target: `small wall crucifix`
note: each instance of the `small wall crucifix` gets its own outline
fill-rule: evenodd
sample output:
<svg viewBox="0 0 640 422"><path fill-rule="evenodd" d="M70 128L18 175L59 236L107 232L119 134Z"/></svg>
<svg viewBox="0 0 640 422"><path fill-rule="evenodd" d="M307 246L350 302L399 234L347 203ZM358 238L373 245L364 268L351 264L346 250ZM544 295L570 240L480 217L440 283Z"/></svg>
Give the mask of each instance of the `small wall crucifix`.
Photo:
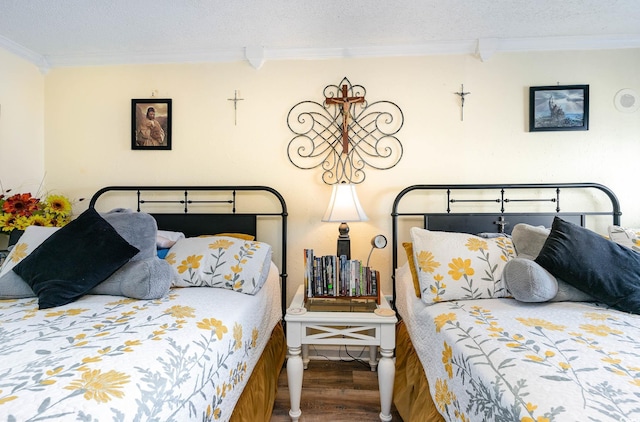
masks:
<svg viewBox="0 0 640 422"><path fill-rule="evenodd" d="M342 97L330 98L326 98L325 103L328 104L342 105L342 154L348 154L349 142L348 130L350 117L350 109L352 104L365 102L363 96L348 97L348 86L346 85L342 85Z"/></svg>
<svg viewBox="0 0 640 422"><path fill-rule="evenodd" d="M459 92L455 92L456 95L460 96L461 100L461 121L465 120L464 119L464 108L465 96L471 94L470 92L464 92L464 86L462 83L461 87L461 91Z"/></svg>
<svg viewBox="0 0 640 422"><path fill-rule="evenodd" d="M237 94L237 90L234 90L234 98L230 98L227 100L232 101L233 101L234 105L234 125L237 125L237 105L238 101L241 101L245 99L241 98L238 98Z"/></svg>

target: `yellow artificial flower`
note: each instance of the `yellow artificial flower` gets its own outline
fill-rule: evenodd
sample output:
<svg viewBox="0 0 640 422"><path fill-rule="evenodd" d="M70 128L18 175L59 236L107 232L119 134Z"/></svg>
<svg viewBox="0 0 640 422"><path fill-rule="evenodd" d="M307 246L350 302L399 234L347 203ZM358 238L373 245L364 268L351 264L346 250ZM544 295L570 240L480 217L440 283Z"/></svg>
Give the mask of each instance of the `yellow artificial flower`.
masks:
<svg viewBox="0 0 640 422"><path fill-rule="evenodd" d="M7 196L4 192L0 192L0 231L9 233L15 230L25 230L28 226L33 225L47 227L61 227L65 225L70 221L72 213L72 203L67 197L60 195L49 195L43 200L33 196L29 193L20 193Z"/></svg>
<svg viewBox="0 0 640 422"><path fill-rule="evenodd" d="M49 195L46 199L44 208L45 212L58 215L66 216L71 214L72 209L72 205L68 198L60 195Z"/></svg>

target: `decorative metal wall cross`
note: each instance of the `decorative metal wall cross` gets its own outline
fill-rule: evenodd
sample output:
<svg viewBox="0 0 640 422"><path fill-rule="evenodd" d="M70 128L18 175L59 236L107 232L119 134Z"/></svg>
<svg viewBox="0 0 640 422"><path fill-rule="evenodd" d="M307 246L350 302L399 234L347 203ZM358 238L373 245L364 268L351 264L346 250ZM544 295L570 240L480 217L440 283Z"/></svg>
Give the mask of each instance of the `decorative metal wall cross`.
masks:
<svg viewBox="0 0 640 422"><path fill-rule="evenodd" d="M234 98L229 98L228 101L233 101L234 109L234 125L237 125L237 105L238 101L241 101L245 99L241 98L238 98L237 94L237 90L234 90Z"/></svg>
<svg viewBox="0 0 640 422"><path fill-rule="evenodd" d="M321 167L323 171L322 179L327 185L345 182L357 184L363 182L366 176L364 170L367 166L381 170L390 169L399 162L403 154L402 145L395 135L403 126L404 118L401 110L395 103L388 101L377 101L369 104L365 99L366 91L362 85L352 85L345 76L339 84L326 86L323 91L324 101L320 103L313 101L303 101L293 106L287 116L287 125L295 135L288 145L288 157L292 164L301 169L310 169Z"/></svg>
<svg viewBox="0 0 640 422"><path fill-rule="evenodd" d="M455 92L456 95L460 96L461 100L461 121L465 120L464 119L464 108L465 96L471 94L470 92L464 92L464 86L462 83L461 87L461 91L459 92Z"/></svg>

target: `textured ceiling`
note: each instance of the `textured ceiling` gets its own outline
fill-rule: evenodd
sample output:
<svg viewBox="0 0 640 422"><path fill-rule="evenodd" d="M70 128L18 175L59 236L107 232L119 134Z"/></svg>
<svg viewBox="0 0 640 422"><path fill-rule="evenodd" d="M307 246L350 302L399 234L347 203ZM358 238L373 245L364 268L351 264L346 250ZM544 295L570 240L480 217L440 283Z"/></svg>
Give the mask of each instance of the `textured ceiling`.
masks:
<svg viewBox="0 0 640 422"><path fill-rule="evenodd" d="M640 47L640 0L308 0L0 0L0 46L22 55L43 67L119 63L136 63L240 60L254 55L257 61L280 58L420 54L432 52L457 53L476 47L480 39L491 50Z"/></svg>

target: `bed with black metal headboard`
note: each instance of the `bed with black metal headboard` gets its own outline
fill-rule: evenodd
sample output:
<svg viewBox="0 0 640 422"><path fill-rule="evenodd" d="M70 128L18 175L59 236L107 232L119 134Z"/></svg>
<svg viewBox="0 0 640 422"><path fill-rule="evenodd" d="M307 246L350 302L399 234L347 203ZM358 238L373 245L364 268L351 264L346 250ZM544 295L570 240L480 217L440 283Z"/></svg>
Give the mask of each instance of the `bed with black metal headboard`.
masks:
<svg viewBox="0 0 640 422"><path fill-rule="evenodd" d="M394 304L402 320L397 330L394 402L404 420L530 420L637 420L640 416L638 394L640 358L640 317L640 257L637 237L640 231L620 228L620 203L611 189L596 183L537 184L414 185L401 190L394 200L392 212ZM636 244L619 242L610 233L622 233L633 238ZM611 301L611 289L621 297Z"/></svg>
<svg viewBox="0 0 640 422"><path fill-rule="evenodd" d="M620 225L621 210L619 202L613 191L604 185L593 183L536 183L534 184L469 184L439 185L417 184L403 189L394 199L392 211L392 223L393 265L394 271L399 265L398 253L400 244L399 224L404 219L419 219L423 228L435 231L458 232L474 234L483 233L510 233L517 224L522 223L537 226L551 227L553 219L558 216L565 220L585 227L589 217L604 216L614 225ZM568 203L566 210L561 207L564 196L577 192L585 194L591 199L594 192L604 194L605 201L598 204L599 208L575 210L575 205ZM403 206L414 196L423 198L412 204L413 208L408 209ZM435 204L429 211L424 210Z"/></svg>
<svg viewBox="0 0 640 422"><path fill-rule="evenodd" d="M285 200L276 189L264 186L112 186L98 190L90 200L88 209L63 228L29 227L7 258L12 266L0 268L0 370L3 386L0 390L0 407L10 420L54 419L59 420L98 419L183 421L188 420L269 420L275 399L278 378L286 353L282 319L286 296L287 212ZM49 291L25 279L36 266L39 272L51 273L47 282L69 299L44 306ZM108 277L79 291L96 272ZM58 267L70 267L73 277L60 273ZM166 259L158 256L161 242L166 250Z"/></svg>
<svg viewBox="0 0 640 422"><path fill-rule="evenodd" d="M187 237L225 233L242 233L254 236L258 241L258 219L266 220L275 218L280 221L279 227L275 227L276 233L271 232L270 242L279 241L280 259L279 267L280 271L283 313L286 308L286 288L287 218L288 214L285 200L277 190L267 186L109 186L98 190L90 200L89 207L95 207L101 197L104 201L110 194L125 193L133 193L133 199L126 200L121 196L113 204L123 204L140 212L144 211L152 215L156 221L159 230L182 232ZM271 205L266 205L261 209L251 208L251 195L248 199L242 198L243 194L254 195L258 193L263 195Z"/></svg>

